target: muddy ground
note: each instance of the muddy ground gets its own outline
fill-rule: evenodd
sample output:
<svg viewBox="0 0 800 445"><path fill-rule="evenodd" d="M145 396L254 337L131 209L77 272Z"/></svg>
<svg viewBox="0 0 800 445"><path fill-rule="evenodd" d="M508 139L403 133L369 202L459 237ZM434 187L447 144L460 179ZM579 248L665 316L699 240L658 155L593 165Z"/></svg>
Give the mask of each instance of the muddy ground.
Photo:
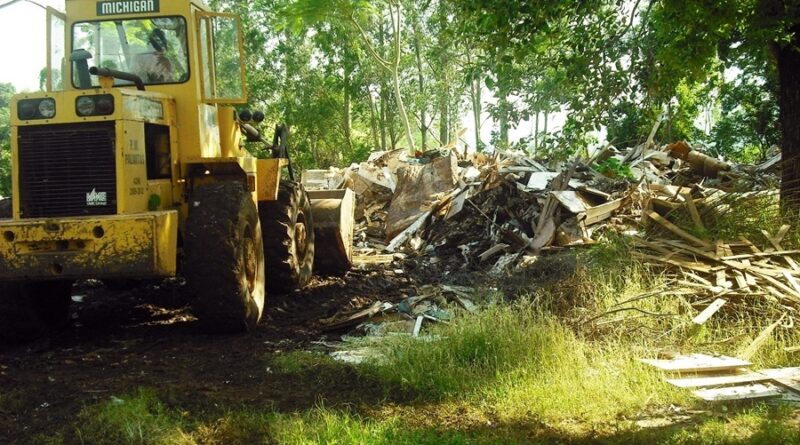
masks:
<svg viewBox="0 0 800 445"><path fill-rule="evenodd" d="M318 278L305 290L291 295L270 297L259 329L250 335L218 336L204 334L189 310L186 296L175 283L140 285L124 290L112 290L97 282L82 283L73 288L73 317L71 326L36 341L20 345L0 345L0 444L20 443L34 435L62 428L72 422L83 407L130 393L141 387L153 388L166 397L181 401L192 400L199 411L218 404L257 406L287 412L312 408L323 399L328 407L341 403L370 403L379 401L385 394L384 389L376 386L374 393L365 393L363 384L357 395L348 387L349 376L309 376L305 379L270 372L269 361L273 354L308 347L313 341L338 338L343 332L324 333L319 319L334 315L338 311L367 306L376 301L397 301L414 294L421 283L434 281L431 271L397 263L352 271L344 278Z"/></svg>

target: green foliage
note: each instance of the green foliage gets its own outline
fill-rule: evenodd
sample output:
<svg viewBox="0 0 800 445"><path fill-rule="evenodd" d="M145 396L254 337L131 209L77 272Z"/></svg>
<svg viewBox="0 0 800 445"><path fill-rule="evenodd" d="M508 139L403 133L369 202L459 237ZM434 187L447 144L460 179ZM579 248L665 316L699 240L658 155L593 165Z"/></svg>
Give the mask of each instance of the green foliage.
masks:
<svg viewBox="0 0 800 445"><path fill-rule="evenodd" d="M396 0L256 0L252 2L215 2L244 16L249 88L254 107L266 110L269 125L284 122L292 127L296 163L301 167L324 167L362 160L373 150L451 141L465 115L465 98L471 107L470 118L488 113L494 120L491 146L510 146L509 130L544 113L567 112L567 122L560 128L536 135L537 155L563 159L584 151L605 126L609 140L622 148L643 141L664 111L666 119L656 136L657 143L683 139L710 146L715 153L744 162L758 157L778 139L775 74L765 48L767 42L788 39L783 21L763 26L750 20L763 14L753 2L740 0L675 2L637 2L620 9L618 1L596 0L574 4L567 2L529 2L489 0L412 2ZM406 139L399 97L405 101L414 142ZM731 82L721 73L730 67L745 71L748 78ZM716 119L715 128L697 129L698 116L704 113ZM398 28L400 37L395 43L392 13L401 11ZM465 139L478 150L485 145L477 133ZM385 64L394 60L396 42L400 49L396 68ZM532 141L519 141L515 146L530 145ZM486 89L498 100L487 100Z"/></svg>
<svg viewBox="0 0 800 445"><path fill-rule="evenodd" d="M597 165L597 171L602 174L611 178L622 178L630 180L634 180L634 176L628 164L622 164L617 158L610 158Z"/></svg>
<svg viewBox="0 0 800 445"><path fill-rule="evenodd" d="M774 90L774 82L759 76L744 73L733 81L722 85L720 89L720 116L713 129L711 135L714 145L711 151L714 155L721 154L735 161L752 163L761 161L767 154L769 148L780 143L780 124L778 118L778 107Z"/></svg>
<svg viewBox="0 0 800 445"><path fill-rule="evenodd" d="M6 83L0 83L0 196L10 196L11 192L11 162L10 139L10 108L11 98L15 92L13 85Z"/></svg>

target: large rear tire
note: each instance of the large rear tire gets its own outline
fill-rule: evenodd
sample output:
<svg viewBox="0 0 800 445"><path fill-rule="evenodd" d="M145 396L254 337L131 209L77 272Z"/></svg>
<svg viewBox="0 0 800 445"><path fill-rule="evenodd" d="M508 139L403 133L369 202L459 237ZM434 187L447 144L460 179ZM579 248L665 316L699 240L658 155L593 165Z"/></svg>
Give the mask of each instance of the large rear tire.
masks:
<svg viewBox="0 0 800 445"><path fill-rule="evenodd" d="M15 342L31 340L41 336L52 330L64 327L69 323L72 283L68 281L44 281L42 282L8 283L0 283L0 339L4 342Z"/></svg>
<svg viewBox="0 0 800 445"><path fill-rule="evenodd" d="M267 292L285 294L295 289L304 287L311 279L315 254L313 222L310 202L303 186L299 183L292 181L281 181L277 201L259 202L259 214L263 229L265 262L269 272L269 279L267 283Z"/></svg>
<svg viewBox="0 0 800 445"><path fill-rule="evenodd" d="M184 273L193 303L193 309L204 330L216 333L230 333L254 330L262 314L265 297L265 273L262 234L257 210L250 194L240 182L222 182L198 187L191 198L184 247Z"/></svg>

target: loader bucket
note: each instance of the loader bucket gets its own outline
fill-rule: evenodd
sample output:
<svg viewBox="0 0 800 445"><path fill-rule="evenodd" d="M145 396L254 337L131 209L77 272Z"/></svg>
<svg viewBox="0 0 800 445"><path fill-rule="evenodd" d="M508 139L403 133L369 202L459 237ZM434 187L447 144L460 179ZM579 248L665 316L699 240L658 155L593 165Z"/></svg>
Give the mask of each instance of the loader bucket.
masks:
<svg viewBox="0 0 800 445"><path fill-rule="evenodd" d="M318 274L344 275L352 266L352 251L354 224L355 198L353 191L349 189L306 191L311 202L315 239L315 248L314 271Z"/></svg>

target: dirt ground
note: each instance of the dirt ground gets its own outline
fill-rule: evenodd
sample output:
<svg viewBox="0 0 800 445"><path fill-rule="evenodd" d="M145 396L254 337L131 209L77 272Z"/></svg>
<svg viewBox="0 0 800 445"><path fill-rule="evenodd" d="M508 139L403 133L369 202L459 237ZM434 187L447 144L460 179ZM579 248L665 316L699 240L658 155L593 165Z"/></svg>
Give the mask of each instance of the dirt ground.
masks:
<svg viewBox="0 0 800 445"><path fill-rule="evenodd" d="M323 333L319 320L337 312L368 305L375 301L397 301L414 294L418 281L396 271L396 264L351 272L344 278L318 278L305 290L291 295L270 297L259 329L250 335L214 336L202 333L188 308L187 301L178 284L142 285L115 292L98 282L81 283L73 288L72 325L45 338L22 345L0 345L0 444L20 443L33 435L52 431L70 423L84 406L133 392L140 387L156 388L159 393L184 403L190 399L199 411L218 404L255 405L286 412L312 408L321 400L334 407L335 403L369 402L382 397L383 390L376 387L374 393L348 393L348 376L310 376L306 379L270 373L269 358L277 353L307 347L312 341L338 337L343 332Z"/></svg>

